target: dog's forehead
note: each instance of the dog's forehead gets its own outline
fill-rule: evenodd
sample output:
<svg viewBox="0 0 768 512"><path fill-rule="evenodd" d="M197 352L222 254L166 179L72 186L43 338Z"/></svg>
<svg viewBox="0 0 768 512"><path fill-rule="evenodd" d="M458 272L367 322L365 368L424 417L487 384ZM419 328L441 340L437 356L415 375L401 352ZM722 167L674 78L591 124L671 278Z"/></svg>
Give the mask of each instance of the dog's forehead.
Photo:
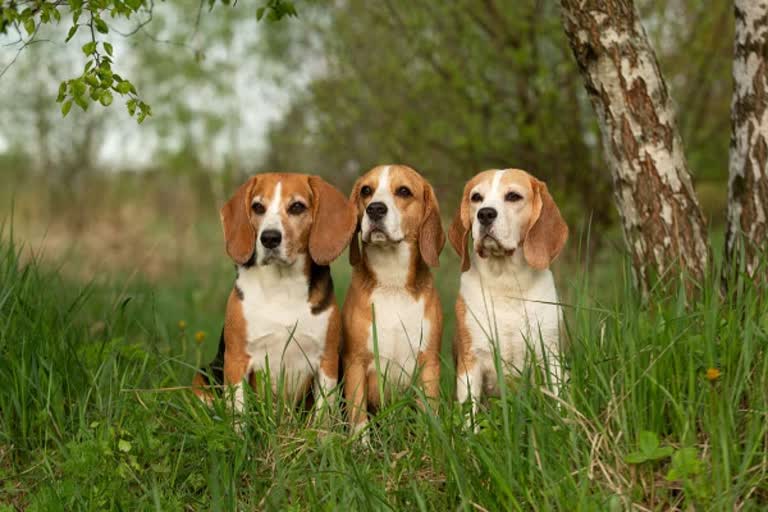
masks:
<svg viewBox="0 0 768 512"><path fill-rule="evenodd" d="M385 166L378 166L373 168L358 178L357 182L376 188L381 178L385 171L389 166L383 165Z"/></svg>
<svg viewBox="0 0 768 512"><path fill-rule="evenodd" d="M251 195L255 197L273 198L279 183L281 199L287 199L298 196L310 199L311 193L308 177L302 174L280 173L267 173L259 175Z"/></svg>
<svg viewBox="0 0 768 512"><path fill-rule="evenodd" d="M415 188L421 187L425 180L413 169L407 166L399 165L394 165L389 167L389 178L390 186L397 187L405 185Z"/></svg>
<svg viewBox="0 0 768 512"><path fill-rule="evenodd" d="M528 191L532 190L532 177L528 172L518 169L490 169L482 172L478 174L470 181L468 189L470 191L479 188L490 190L494 188L501 193L512 187Z"/></svg>
<svg viewBox="0 0 768 512"><path fill-rule="evenodd" d="M413 169L404 165L380 165L370 170L360 178L360 182L368 185L375 189L379 187L385 179L387 184L390 189L401 186L407 186L417 189L423 186L423 178Z"/></svg>
<svg viewBox="0 0 768 512"><path fill-rule="evenodd" d="M532 190L532 177L528 172L518 169L506 169L501 176L500 181L501 188L507 188L512 185L516 185L523 188L525 190Z"/></svg>

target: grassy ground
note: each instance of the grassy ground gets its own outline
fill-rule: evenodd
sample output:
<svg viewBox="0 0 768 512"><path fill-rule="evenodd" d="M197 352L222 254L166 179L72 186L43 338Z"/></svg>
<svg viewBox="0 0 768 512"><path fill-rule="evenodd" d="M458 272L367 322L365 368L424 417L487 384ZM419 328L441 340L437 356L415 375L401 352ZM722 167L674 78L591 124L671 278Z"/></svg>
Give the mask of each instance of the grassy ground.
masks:
<svg viewBox="0 0 768 512"><path fill-rule="evenodd" d="M482 409L482 431L474 433L463 426L462 413L452 400L451 363L446 361L444 396L436 416L413 407L413 390L388 403L373 424L371 450L348 438L341 420L327 428L274 403L250 400L243 436L232 431L233 420L222 403L209 411L185 389L196 366L214 352L232 267L224 259L195 269L181 266L161 282L143 283L137 276L116 278L110 273L85 286L60 269L19 257L19 247L0 241L0 509L61 510L256 510L616 510L635 509L760 510L768 505L768 314L747 282L728 302L721 301L710 283L700 301L688 309L678 295L656 296L645 305L634 295L620 264L592 277L578 264L561 269L571 347L564 360L571 374L561 402L524 380ZM455 260L449 256L438 274L446 312L450 312L457 282ZM343 260L333 270L342 296L349 274ZM445 343L448 354L454 316L448 313Z"/></svg>

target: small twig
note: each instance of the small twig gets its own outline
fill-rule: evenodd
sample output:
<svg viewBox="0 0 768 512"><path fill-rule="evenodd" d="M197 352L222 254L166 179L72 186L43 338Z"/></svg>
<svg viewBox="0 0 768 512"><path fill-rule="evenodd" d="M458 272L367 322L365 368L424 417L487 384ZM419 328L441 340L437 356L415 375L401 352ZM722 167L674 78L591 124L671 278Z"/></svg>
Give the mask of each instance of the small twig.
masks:
<svg viewBox="0 0 768 512"><path fill-rule="evenodd" d="M145 10L148 14L148 18L137 25L134 29L129 32L122 32L118 30L113 28L112 31L123 37L129 37L134 35L140 31L148 24L153 20L154 0L151 0L149 8Z"/></svg>
<svg viewBox="0 0 768 512"><path fill-rule="evenodd" d="M94 13L92 9L89 9L90 15L89 26L91 35L91 39L95 46L97 42L95 34L94 25ZM98 68L100 65L100 55L97 48L96 46L94 49L94 59Z"/></svg>
<svg viewBox="0 0 768 512"><path fill-rule="evenodd" d="M0 80L4 76L7 71L17 60L22 51L26 48L32 44L36 43L35 38L40 28L40 24L38 24L35 29L35 30L28 40L19 48L13 58L0 72ZM42 40L38 42L45 42Z"/></svg>
<svg viewBox="0 0 768 512"><path fill-rule="evenodd" d="M201 20L201 16L205 0L200 0L196 16L195 24L194 25L194 29L189 39L194 39L198 32Z"/></svg>

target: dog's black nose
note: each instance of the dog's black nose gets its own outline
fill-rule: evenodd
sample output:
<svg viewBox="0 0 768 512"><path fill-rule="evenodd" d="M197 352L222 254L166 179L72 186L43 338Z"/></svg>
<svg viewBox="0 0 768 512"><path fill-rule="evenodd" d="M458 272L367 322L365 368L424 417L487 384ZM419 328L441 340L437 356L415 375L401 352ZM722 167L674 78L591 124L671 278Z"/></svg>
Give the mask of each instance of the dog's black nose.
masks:
<svg viewBox="0 0 768 512"><path fill-rule="evenodd" d="M367 206L366 211L369 218L373 221L377 221L384 217L388 210L387 206L382 202L373 202Z"/></svg>
<svg viewBox="0 0 768 512"><path fill-rule="evenodd" d="M282 234L276 230L264 230L260 236L260 240L263 246L268 249L273 249L279 246L281 242L282 238Z"/></svg>
<svg viewBox="0 0 768 512"><path fill-rule="evenodd" d="M498 213L496 208L485 207L480 209L477 213L477 218L480 223L485 226L492 224L497 217Z"/></svg>

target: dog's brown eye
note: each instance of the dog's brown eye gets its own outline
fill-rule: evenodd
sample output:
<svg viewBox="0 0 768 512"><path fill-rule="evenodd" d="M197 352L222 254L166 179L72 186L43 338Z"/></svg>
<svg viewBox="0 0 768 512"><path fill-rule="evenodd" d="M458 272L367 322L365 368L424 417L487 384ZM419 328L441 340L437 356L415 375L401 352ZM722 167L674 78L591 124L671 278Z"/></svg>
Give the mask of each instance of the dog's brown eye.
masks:
<svg viewBox="0 0 768 512"><path fill-rule="evenodd" d="M288 209L288 213L292 215L299 215L303 213L307 208L306 205L298 201L296 201L291 204Z"/></svg>
<svg viewBox="0 0 768 512"><path fill-rule="evenodd" d="M483 196L480 193L474 192L471 197L471 201L474 203L480 202L483 200Z"/></svg>
<svg viewBox="0 0 768 512"><path fill-rule="evenodd" d="M523 197L522 195L516 192L508 192L505 197L505 200L511 202L516 202L522 199Z"/></svg>
<svg viewBox="0 0 768 512"><path fill-rule="evenodd" d="M360 193L362 197L367 197L371 196L373 192L371 187L366 185L361 188L361 189Z"/></svg>
<svg viewBox="0 0 768 512"><path fill-rule="evenodd" d="M266 208L263 204L259 202L256 202L252 204L252 209L255 214L260 215L264 214L266 212Z"/></svg>
<svg viewBox="0 0 768 512"><path fill-rule="evenodd" d="M412 196L412 192L411 191L408 187L402 186L396 190L396 195L400 197L406 198Z"/></svg>

